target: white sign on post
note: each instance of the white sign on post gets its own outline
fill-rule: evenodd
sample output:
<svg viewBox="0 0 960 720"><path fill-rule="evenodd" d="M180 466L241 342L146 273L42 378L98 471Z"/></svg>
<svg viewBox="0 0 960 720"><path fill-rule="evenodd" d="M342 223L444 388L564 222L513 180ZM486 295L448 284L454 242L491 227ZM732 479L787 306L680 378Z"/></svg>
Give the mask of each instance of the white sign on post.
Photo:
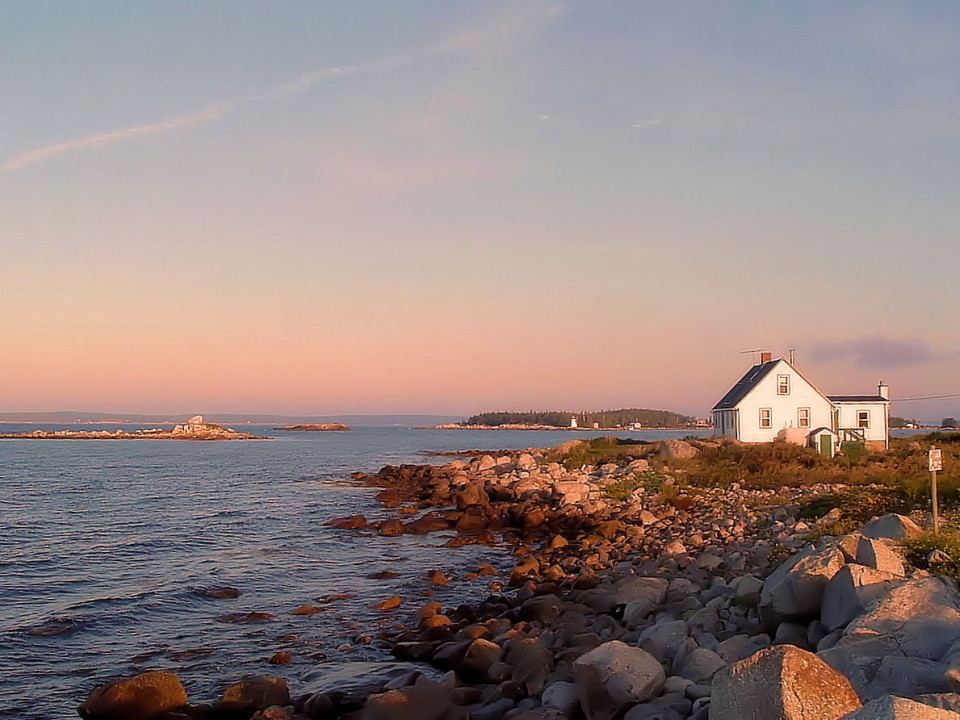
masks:
<svg viewBox="0 0 960 720"><path fill-rule="evenodd" d="M942 450L937 448L931 448L929 451L929 471L933 472L936 471L942 471Z"/></svg>

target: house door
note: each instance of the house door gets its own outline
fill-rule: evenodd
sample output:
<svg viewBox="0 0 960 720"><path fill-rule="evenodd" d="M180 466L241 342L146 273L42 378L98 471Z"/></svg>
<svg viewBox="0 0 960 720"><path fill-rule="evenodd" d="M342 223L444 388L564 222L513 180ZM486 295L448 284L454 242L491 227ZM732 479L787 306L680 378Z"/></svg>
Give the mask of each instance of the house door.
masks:
<svg viewBox="0 0 960 720"><path fill-rule="evenodd" d="M822 455L829 457L833 457L833 440L831 435L827 434L820 435L820 451Z"/></svg>

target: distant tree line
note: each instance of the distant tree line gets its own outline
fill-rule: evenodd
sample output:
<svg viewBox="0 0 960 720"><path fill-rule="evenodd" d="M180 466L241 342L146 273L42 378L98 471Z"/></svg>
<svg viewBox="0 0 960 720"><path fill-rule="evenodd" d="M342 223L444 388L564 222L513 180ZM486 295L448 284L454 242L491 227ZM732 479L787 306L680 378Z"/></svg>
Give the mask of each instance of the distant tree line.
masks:
<svg viewBox="0 0 960 720"><path fill-rule="evenodd" d="M639 422L645 428L685 427L695 424L696 418L665 410L628 408L630 409L607 410L591 412L561 411L491 412L480 413L465 420L465 424L495 426L515 424L543 425L557 427L569 427L571 418L576 418L578 426L590 428L595 423L604 428L623 427Z"/></svg>
<svg viewBox="0 0 960 720"><path fill-rule="evenodd" d="M920 426L920 422L915 419L909 419L897 416L891 415L889 419L889 424L892 429L905 428L909 426Z"/></svg>

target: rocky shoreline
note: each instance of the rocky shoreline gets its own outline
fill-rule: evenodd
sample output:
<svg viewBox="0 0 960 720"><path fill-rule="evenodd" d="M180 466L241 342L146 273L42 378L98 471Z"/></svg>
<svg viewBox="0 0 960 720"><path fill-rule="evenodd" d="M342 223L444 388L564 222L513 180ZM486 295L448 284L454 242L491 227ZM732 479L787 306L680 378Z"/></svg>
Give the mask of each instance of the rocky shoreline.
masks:
<svg viewBox="0 0 960 720"><path fill-rule="evenodd" d="M502 575L490 566L477 567L475 576L490 575L489 596L452 609L423 597L407 626L379 638L404 665L384 665L385 673L334 684L320 691L292 693L284 680L263 675L240 680L212 704L191 704L175 673L153 672L98 688L79 710L83 718L184 720L204 718L414 720L675 720L931 718L960 718L960 599L954 583L903 563L896 541L922 531L909 519L894 515L876 519L851 535L814 537L836 519L829 514L811 524L799 518L800 501L840 489L824 485L791 490L687 489L668 475L651 473L649 460L570 469L548 459L547 451L529 451L428 465L387 466L374 476L355 474L356 480L378 488L377 500L397 513L373 524L362 516L340 517L328 523L336 529L392 535L455 531L446 546L504 543L514 562ZM402 620L413 598L378 598L376 606ZM659 449L668 458L697 452L690 444L669 439ZM433 582L443 584L451 578L436 572Z"/></svg>

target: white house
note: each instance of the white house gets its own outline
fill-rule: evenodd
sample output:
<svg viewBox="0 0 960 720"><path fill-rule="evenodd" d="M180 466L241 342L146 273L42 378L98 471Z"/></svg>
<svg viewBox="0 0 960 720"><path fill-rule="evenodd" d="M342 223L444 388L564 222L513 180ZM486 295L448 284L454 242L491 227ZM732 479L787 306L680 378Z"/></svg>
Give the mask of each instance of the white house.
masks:
<svg viewBox="0 0 960 720"><path fill-rule="evenodd" d="M772 359L770 353L762 353L760 363L752 367L711 410L715 435L750 443L767 442L780 438L804 444L812 444L831 456L843 442L862 442L872 449L886 449L888 445L889 394L887 386L881 381L876 395L825 395L784 358Z"/></svg>

